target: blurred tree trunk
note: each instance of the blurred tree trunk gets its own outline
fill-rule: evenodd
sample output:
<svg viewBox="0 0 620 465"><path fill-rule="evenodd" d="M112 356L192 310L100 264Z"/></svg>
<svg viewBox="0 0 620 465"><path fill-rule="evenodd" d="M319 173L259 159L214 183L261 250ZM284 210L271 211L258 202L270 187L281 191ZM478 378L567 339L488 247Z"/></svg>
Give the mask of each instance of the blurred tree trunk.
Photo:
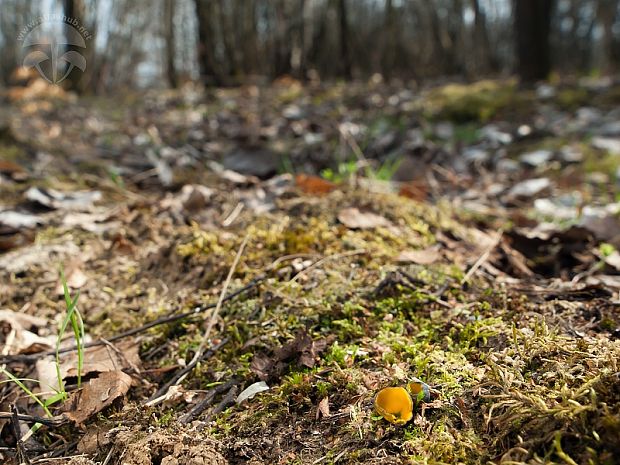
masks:
<svg viewBox="0 0 620 465"><path fill-rule="evenodd" d="M295 19L296 24L294 28L293 50L292 51L291 58L293 74L297 79L304 80L306 79L307 44L306 37L306 24L307 4L306 0L299 0L297 11L297 15Z"/></svg>
<svg viewBox="0 0 620 465"><path fill-rule="evenodd" d="M165 60L166 76L170 87L175 88L178 86L177 74L175 67L175 51L174 28L174 14L175 16L174 0L164 0L163 16L165 47Z"/></svg>
<svg viewBox="0 0 620 465"><path fill-rule="evenodd" d="M213 53L215 48L213 33L210 22L213 11L211 0L194 0L196 12L198 39L197 43L198 63L202 82L206 85L214 85L218 86L223 84L223 80L216 68L215 58Z"/></svg>
<svg viewBox="0 0 620 465"><path fill-rule="evenodd" d="M275 23L273 41L274 50L273 61L273 72L275 77L292 74L291 59L291 54L292 50L290 32L291 28L288 22L288 12L286 0L280 0L275 3Z"/></svg>
<svg viewBox="0 0 620 465"><path fill-rule="evenodd" d="M63 4L64 14L67 18L77 19L78 23L77 29L82 26L86 28L85 19L85 8L83 0L64 0ZM79 92L84 90L79 84L80 78L82 77L83 71L77 69L73 69L65 81L64 85L67 89ZM67 46L67 51L70 50L70 46Z"/></svg>
<svg viewBox="0 0 620 465"><path fill-rule="evenodd" d="M476 73L484 73L488 71L489 66L493 61L491 54L491 49L488 36L486 22L486 17L485 13L481 11L480 7L479 0L472 0L472 8L474 12L474 42L476 61Z"/></svg>
<svg viewBox="0 0 620 465"><path fill-rule="evenodd" d="M603 32L602 39L602 72L605 74L611 74L614 72L613 49L613 26L615 22L617 9L618 5L616 0L598 0L597 17L602 26Z"/></svg>
<svg viewBox="0 0 620 465"><path fill-rule="evenodd" d="M516 41L517 71L522 82L533 82L546 79L550 73L551 67L550 42L549 37L550 33L551 15L553 7L553 0L515 0L514 23Z"/></svg>
<svg viewBox="0 0 620 465"><path fill-rule="evenodd" d="M351 57L349 49L348 38L349 37L348 28L347 11L346 0L338 0L339 35L340 47L340 54L343 70L343 77L350 80L352 77L352 68Z"/></svg>
<svg viewBox="0 0 620 465"><path fill-rule="evenodd" d="M383 56L381 67L381 71L386 81L390 79L394 67L395 57L396 27L396 22L394 6L392 0L386 0L385 7L384 27Z"/></svg>

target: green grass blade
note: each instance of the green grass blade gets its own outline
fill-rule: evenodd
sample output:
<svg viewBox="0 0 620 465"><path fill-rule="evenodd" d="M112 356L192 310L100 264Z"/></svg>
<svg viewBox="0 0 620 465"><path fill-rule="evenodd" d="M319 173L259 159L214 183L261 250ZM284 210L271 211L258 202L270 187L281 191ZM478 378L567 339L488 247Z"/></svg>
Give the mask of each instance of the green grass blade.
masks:
<svg viewBox="0 0 620 465"><path fill-rule="evenodd" d="M26 386L22 382L19 378L15 377L14 375L4 368L0 367L0 373L4 374L7 377L19 387L29 397L40 405L48 417L52 417L53 416L44 402Z"/></svg>

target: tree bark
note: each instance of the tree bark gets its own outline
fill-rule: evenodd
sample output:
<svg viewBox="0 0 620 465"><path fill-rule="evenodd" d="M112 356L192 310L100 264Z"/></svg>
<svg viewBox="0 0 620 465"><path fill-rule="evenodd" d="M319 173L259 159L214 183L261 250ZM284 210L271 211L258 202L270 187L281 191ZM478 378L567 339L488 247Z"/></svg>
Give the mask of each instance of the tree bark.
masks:
<svg viewBox="0 0 620 465"><path fill-rule="evenodd" d="M77 19L78 25L76 29L85 25L84 19L85 17L85 8L83 0L64 0L63 4L64 14L67 18ZM83 73L84 72L78 69L74 69L66 79L64 85L67 89L79 92L83 90L78 84ZM66 52L70 50L70 46L67 46ZM84 52L83 48L80 53ZM94 43L90 45L94 47Z"/></svg>
<svg viewBox="0 0 620 465"><path fill-rule="evenodd" d="M347 9L346 0L338 0L338 7L339 31L340 53L343 70L343 77L350 80L352 77L352 69L351 56L349 51L348 36L349 38L348 30Z"/></svg>
<svg viewBox="0 0 620 465"><path fill-rule="evenodd" d="M177 75L174 61L175 55L174 20L175 9L174 8L174 0L164 0L164 5L163 12L164 16L163 21L165 29L164 33L165 43L165 59L166 75L170 88L176 88L178 85Z"/></svg>
<svg viewBox="0 0 620 465"><path fill-rule="evenodd" d="M217 70L213 53L214 46L213 41L213 35L210 23L210 19L212 15L211 0L194 0L198 25L197 29L198 35L197 49L198 57L198 62L202 83L208 86L213 85L219 86L223 84L223 80Z"/></svg>
<svg viewBox="0 0 620 465"><path fill-rule="evenodd" d="M546 79L550 73L551 67L550 44L549 38L553 0L515 0L514 23L516 40L517 72L522 82L529 83Z"/></svg>

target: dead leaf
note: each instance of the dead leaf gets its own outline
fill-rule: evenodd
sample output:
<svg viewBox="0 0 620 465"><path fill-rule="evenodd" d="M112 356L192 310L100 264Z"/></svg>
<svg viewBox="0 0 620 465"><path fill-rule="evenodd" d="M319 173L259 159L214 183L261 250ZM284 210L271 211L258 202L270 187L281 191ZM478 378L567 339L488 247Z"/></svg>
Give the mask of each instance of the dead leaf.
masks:
<svg viewBox="0 0 620 465"><path fill-rule="evenodd" d="M302 174L300 174L295 177L295 182L298 188L304 193L314 195L324 195L331 192L337 188L335 184L317 176Z"/></svg>
<svg viewBox="0 0 620 465"><path fill-rule="evenodd" d="M78 453L93 455L97 453L102 447L106 447L111 443L111 439L109 438L108 433L112 427L107 425L103 426L92 425L80 440L77 446Z"/></svg>
<svg viewBox="0 0 620 465"><path fill-rule="evenodd" d="M86 421L92 416L109 406L117 399L127 393L132 383L132 378L121 370L102 373L96 378L89 381L87 385L82 389L72 394L66 402L67 411L65 413L66 417L73 421L78 425L82 425Z"/></svg>
<svg viewBox="0 0 620 465"><path fill-rule="evenodd" d="M552 188L552 184L549 178L535 178L522 181L516 184L507 192L507 200L526 199L539 195L543 192Z"/></svg>
<svg viewBox="0 0 620 465"><path fill-rule="evenodd" d="M297 362L301 365L310 368L314 367L317 357L324 351L327 346L327 339L314 340L305 332L299 332L294 340L282 346L276 350L272 356L261 354L256 355L253 359L250 368L261 380L266 381L272 378L278 378L283 374L290 363Z"/></svg>
<svg viewBox="0 0 620 465"><path fill-rule="evenodd" d="M84 352L84 361L83 365L82 376L97 372L99 373L124 369L138 369L141 363L139 356L139 344L134 341L126 341L115 345L114 348L105 345L87 348ZM68 377L77 377L77 353L72 352L66 356L61 358L61 374L63 378Z"/></svg>
<svg viewBox="0 0 620 465"><path fill-rule="evenodd" d="M38 328L44 328L50 323L45 319L32 316L27 314L15 312L8 310L0 310L0 326L5 337L3 341L4 345L3 351L6 355L10 355L28 353L34 353L52 348L56 338L52 335L46 337L42 337L37 334Z"/></svg>
<svg viewBox="0 0 620 465"><path fill-rule="evenodd" d="M68 288L73 290L78 289L84 286L88 280L87 276L81 269L79 264L73 263L66 269L65 273L66 281ZM64 293L63 285L59 278L58 283L56 287L55 291L57 295L63 295Z"/></svg>
<svg viewBox="0 0 620 465"><path fill-rule="evenodd" d="M398 194L401 196L409 198L413 200L419 201L423 201L427 198L428 194L428 186L422 181L411 181L404 184L401 187Z"/></svg>
<svg viewBox="0 0 620 465"><path fill-rule="evenodd" d="M422 250L409 250L403 251L396 257L396 261L400 263L412 263L422 265L428 265L433 263L437 261L441 256L438 250L434 247L430 247Z"/></svg>
<svg viewBox="0 0 620 465"><path fill-rule="evenodd" d="M101 200L102 196L101 191L86 191L62 192L51 188L47 189L32 187L26 191L25 196L27 200L34 202L51 209L76 210L89 210L95 202Z"/></svg>
<svg viewBox="0 0 620 465"><path fill-rule="evenodd" d="M338 220L347 227L353 229L369 229L379 227L388 227L392 226L392 223L384 217L368 212L362 212L356 208L347 208L340 211L338 215Z"/></svg>
<svg viewBox="0 0 620 465"><path fill-rule="evenodd" d="M326 396L318 403L315 418L317 420L321 418L328 418L330 415L329 400L328 396Z"/></svg>
<svg viewBox="0 0 620 465"><path fill-rule="evenodd" d="M260 381L252 384L245 389L237 396L236 403L240 404L245 401L251 399L256 395L262 392L266 391L270 389L268 385L264 381Z"/></svg>
<svg viewBox="0 0 620 465"><path fill-rule="evenodd" d="M23 167L16 163L9 160L0 159L0 174L9 175L13 180L20 181L26 180L28 176L26 171Z"/></svg>
<svg viewBox="0 0 620 465"><path fill-rule="evenodd" d="M168 406L173 405L181 401L188 404L192 402L195 397L197 393L196 391L190 391L186 390L183 386L179 385L173 385L167 391L163 400L163 403Z"/></svg>
<svg viewBox="0 0 620 465"><path fill-rule="evenodd" d="M141 364L138 352L140 344L130 341L117 344L114 349L107 345L85 348L82 371L83 377L93 373L102 373L130 369L138 370ZM41 387L42 398L53 396L53 390L59 390L55 359L51 357L45 357L36 362L36 375ZM77 370L78 358L76 352L71 352L60 356L60 374L63 380L77 377Z"/></svg>
<svg viewBox="0 0 620 465"><path fill-rule="evenodd" d="M22 228L33 228L45 223L44 219L41 216L28 213L24 213L16 211L0 211L0 224L13 228L19 229Z"/></svg>
<svg viewBox="0 0 620 465"><path fill-rule="evenodd" d="M34 266L50 262L52 256L56 262L61 262L68 256L75 256L81 253L80 248L71 241L65 243L49 244L36 244L13 251L0 256L0 268L13 273L18 273L23 272ZM84 258L83 252L81 257Z"/></svg>

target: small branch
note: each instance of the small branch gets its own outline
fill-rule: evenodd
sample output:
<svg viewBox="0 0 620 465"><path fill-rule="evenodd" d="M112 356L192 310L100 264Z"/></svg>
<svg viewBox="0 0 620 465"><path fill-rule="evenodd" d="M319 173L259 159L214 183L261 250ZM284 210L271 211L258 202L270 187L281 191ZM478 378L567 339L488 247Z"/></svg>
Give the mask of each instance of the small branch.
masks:
<svg viewBox="0 0 620 465"><path fill-rule="evenodd" d="M48 417L41 417L29 415L21 414L17 414L17 420L32 423L39 423L46 426L53 427L59 427L69 422L64 416L50 418ZM9 412L0 412L0 419L13 419L14 414Z"/></svg>
<svg viewBox="0 0 620 465"><path fill-rule="evenodd" d="M172 378L156 391L156 393L151 396L145 404L147 406L155 405L165 398L165 394L172 385L177 384L180 379L193 370L198 363L207 359L213 356L215 352L225 345L228 341L228 339L224 339L219 343L208 351L199 359L194 359L187 365L176 373Z"/></svg>
<svg viewBox="0 0 620 465"><path fill-rule="evenodd" d="M217 415L225 410L226 408L234 403L237 396L238 389L238 385L233 385L230 389L226 395L214 409L205 417L204 422L207 423L213 416Z"/></svg>
<svg viewBox="0 0 620 465"><path fill-rule="evenodd" d="M297 281L299 278L309 271L319 266L325 262L347 257L352 256L366 254L366 250L361 249L351 251L332 255L324 257L305 268L298 272L290 281L293 282Z"/></svg>
<svg viewBox="0 0 620 465"><path fill-rule="evenodd" d="M197 306L189 312L174 314L159 318L138 328L134 328L108 338L106 342L99 340L84 344L84 348L96 347L110 343L138 334L142 333L152 328L163 324L170 323L186 318L194 316L216 307L218 303L211 303ZM54 355L56 351L47 351L34 354L22 354L12 355L0 358L0 364L15 362L32 362L49 355ZM253 279L249 283L224 297L222 302L226 302L255 287L267 278L267 274L263 274ZM61 349L58 353L65 353L77 350L77 347L75 345Z"/></svg>
<svg viewBox="0 0 620 465"><path fill-rule="evenodd" d="M19 423L19 416L17 408L14 404L11 405L12 415L12 421L11 421L16 442L16 447L18 462L20 465L23 464L29 465L31 464L30 460L27 455L22 438L21 431Z"/></svg>
<svg viewBox="0 0 620 465"><path fill-rule="evenodd" d="M239 382L237 379L233 378L224 384L215 387L208 392L203 400L194 406L190 411L180 418L180 423L185 424L189 423L197 417L208 407L213 404L216 395L229 390Z"/></svg>
<svg viewBox="0 0 620 465"><path fill-rule="evenodd" d="M210 316L207 326L195 355L186 367L182 370L170 381L163 387L158 390L154 396L149 399L147 405L151 406L156 405L159 401L164 399L167 391L171 386L179 384L195 367L203 357L211 332L225 298L226 293L249 238L249 234L247 234L244 239L238 250L225 281L217 303L213 311Z"/></svg>
<svg viewBox="0 0 620 465"><path fill-rule="evenodd" d="M497 235L495 239L472 266L466 274L461 281L461 285L465 284L488 259L491 253L497 246L502 238L503 232L502 230L499 230Z"/></svg>

